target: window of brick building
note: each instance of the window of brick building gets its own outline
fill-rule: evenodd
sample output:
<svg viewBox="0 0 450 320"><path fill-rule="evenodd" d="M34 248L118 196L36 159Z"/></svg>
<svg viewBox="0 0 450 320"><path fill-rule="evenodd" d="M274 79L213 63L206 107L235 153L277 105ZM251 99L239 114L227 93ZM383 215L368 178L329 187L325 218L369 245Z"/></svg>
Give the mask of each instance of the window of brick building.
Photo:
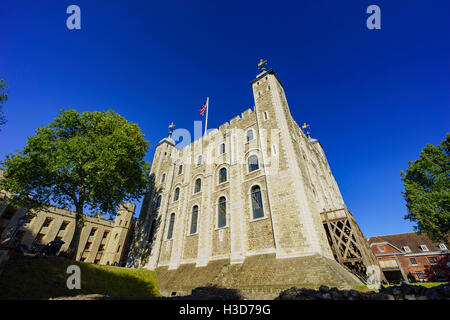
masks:
<svg viewBox="0 0 450 320"><path fill-rule="evenodd" d="M103 244L102 243L99 247L98 251L100 252L104 251L104 249L105 245Z"/></svg>
<svg viewBox="0 0 450 320"><path fill-rule="evenodd" d="M421 250L424 251L429 251L429 250L426 245L422 244L423 245L420 245Z"/></svg>
<svg viewBox="0 0 450 320"><path fill-rule="evenodd" d="M90 236L94 236L97 230L97 228L92 228L90 234Z"/></svg>
<svg viewBox="0 0 450 320"><path fill-rule="evenodd" d="M443 250L447 250L447 248L445 244L444 243L440 243L439 246L440 249Z"/></svg>
<svg viewBox="0 0 450 320"><path fill-rule="evenodd" d="M417 277L421 280L425 280L425 278L423 272L419 271L416 272Z"/></svg>
<svg viewBox="0 0 450 320"><path fill-rule="evenodd" d="M435 265L437 263L435 258L433 257L427 257L427 258L431 265Z"/></svg>
<svg viewBox="0 0 450 320"><path fill-rule="evenodd" d="M183 167L181 164L178 169L178 175L181 175L183 171Z"/></svg>
<svg viewBox="0 0 450 320"><path fill-rule="evenodd" d="M378 248L380 252L384 252L385 251L383 246L379 246Z"/></svg>
<svg viewBox="0 0 450 320"><path fill-rule="evenodd" d="M408 247L410 246L404 246L403 249L405 252L410 253L411 251L412 250Z"/></svg>
<svg viewBox="0 0 450 320"><path fill-rule="evenodd" d="M417 262L415 258L411 258L409 259L412 265L417 265Z"/></svg>
<svg viewBox="0 0 450 320"><path fill-rule="evenodd" d="M103 233L103 239L106 239L109 233L110 232L106 231Z"/></svg>
<svg viewBox="0 0 450 320"><path fill-rule="evenodd" d="M85 246L85 249L83 250L89 250L91 246L92 243L91 242L87 242Z"/></svg>
<svg viewBox="0 0 450 320"><path fill-rule="evenodd" d="M438 281L445 281L446 279L443 273L439 270L435 270L435 274L438 279Z"/></svg>

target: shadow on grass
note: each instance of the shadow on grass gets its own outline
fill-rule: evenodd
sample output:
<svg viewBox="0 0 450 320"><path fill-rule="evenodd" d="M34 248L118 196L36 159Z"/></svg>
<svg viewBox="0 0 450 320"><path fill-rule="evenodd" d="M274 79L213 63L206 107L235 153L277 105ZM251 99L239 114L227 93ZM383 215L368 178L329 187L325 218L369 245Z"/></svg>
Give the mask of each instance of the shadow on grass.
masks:
<svg viewBox="0 0 450 320"><path fill-rule="evenodd" d="M155 273L149 270L124 268L91 264L59 258L18 257L10 260L0 276L0 300L34 300L61 297L92 294L106 295L110 297L139 298L160 297ZM69 290L66 285L67 278L71 275L66 273L67 267L74 264L79 266L81 271L81 289Z"/></svg>

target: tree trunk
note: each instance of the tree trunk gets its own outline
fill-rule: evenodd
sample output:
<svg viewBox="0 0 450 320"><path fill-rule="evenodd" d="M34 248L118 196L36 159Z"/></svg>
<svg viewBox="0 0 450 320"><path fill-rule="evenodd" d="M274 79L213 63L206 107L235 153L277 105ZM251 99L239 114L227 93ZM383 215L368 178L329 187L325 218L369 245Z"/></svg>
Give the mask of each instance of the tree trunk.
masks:
<svg viewBox="0 0 450 320"><path fill-rule="evenodd" d="M70 243L69 248L69 253L68 257L71 259L76 260L77 256L77 253L81 235L82 227L83 229L83 208L81 207L82 208L77 207L76 210L75 227L74 234Z"/></svg>

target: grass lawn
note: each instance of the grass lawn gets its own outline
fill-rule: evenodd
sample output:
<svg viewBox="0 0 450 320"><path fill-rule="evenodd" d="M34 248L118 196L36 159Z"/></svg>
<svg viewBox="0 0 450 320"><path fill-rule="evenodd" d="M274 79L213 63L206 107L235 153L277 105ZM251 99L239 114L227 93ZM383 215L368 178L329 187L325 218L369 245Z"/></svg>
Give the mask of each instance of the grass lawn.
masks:
<svg viewBox="0 0 450 320"><path fill-rule="evenodd" d="M423 283L408 283L408 285L418 285L423 286L429 288L436 286L443 285L441 284L446 284L449 282L425 282ZM354 289L359 291L361 292L365 292L374 291L378 292L378 289L371 289L369 288L365 285L355 285ZM392 284L394 285L383 285L384 287L399 286L401 285L396 285Z"/></svg>
<svg viewBox="0 0 450 320"><path fill-rule="evenodd" d="M156 276L153 271L142 269L134 269L92 264L59 258L45 258L23 257L18 259L10 259L0 277L0 299L45 299L66 296L73 296L81 294L100 294L114 297L131 298L160 297ZM66 273L67 267L74 264L79 265L81 272L81 289L69 290L66 285L67 278L71 275Z"/></svg>

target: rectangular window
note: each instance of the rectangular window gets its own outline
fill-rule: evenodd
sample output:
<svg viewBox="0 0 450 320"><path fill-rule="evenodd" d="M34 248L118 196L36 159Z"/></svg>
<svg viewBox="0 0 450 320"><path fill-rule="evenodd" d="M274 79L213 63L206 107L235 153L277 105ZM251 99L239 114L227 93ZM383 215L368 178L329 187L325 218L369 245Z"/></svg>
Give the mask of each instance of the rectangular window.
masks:
<svg viewBox="0 0 450 320"><path fill-rule="evenodd" d="M405 252L410 253L411 251L412 250L408 247L410 246L404 246L403 249Z"/></svg>
<svg viewBox="0 0 450 320"><path fill-rule="evenodd" d="M424 245L420 245L421 250L424 251L429 251L429 250L426 245L422 244Z"/></svg>
<svg viewBox="0 0 450 320"><path fill-rule="evenodd" d="M226 214L226 199L223 197L222 196L219 200L218 205L218 228L225 227L227 223Z"/></svg>
<svg viewBox="0 0 450 320"><path fill-rule="evenodd" d="M180 164L178 171L178 175L181 175L183 170L183 166L181 165Z"/></svg>
<svg viewBox="0 0 450 320"><path fill-rule="evenodd" d="M383 246L380 246L378 247L380 252L384 252L385 251Z"/></svg>
<svg viewBox="0 0 450 320"><path fill-rule="evenodd" d="M87 242L85 246L85 250L89 250L91 246L92 243L91 242Z"/></svg>
<svg viewBox="0 0 450 320"><path fill-rule="evenodd" d="M51 223L51 222L54 220L50 218L46 218L44 222L43 227L48 227Z"/></svg>
<svg viewBox="0 0 450 320"><path fill-rule="evenodd" d="M109 233L108 231L105 231L103 235L103 239L106 239Z"/></svg>
<svg viewBox="0 0 450 320"><path fill-rule="evenodd" d="M62 221L64 222L61 224L60 230L66 230L66 229L69 224L70 223L66 221Z"/></svg>
<svg viewBox="0 0 450 320"><path fill-rule="evenodd" d="M92 228L90 234L90 236L94 236L97 230L97 228Z"/></svg>
<svg viewBox="0 0 450 320"><path fill-rule="evenodd" d="M440 249L443 250L447 250L447 248L445 244L444 243L440 243L439 246Z"/></svg>
<svg viewBox="0 0 450 320"><path fill-rule="evenodd" d="M42 243L43 239L45 236L45 234L41 233L39 233L36 237L34 241L36 243Z"/></svg>
<svg viewBox="0 0 450 320"><path fill-rule="evenodd" d="M224 154L225 152L225 144L223 144L225 143L221 144L220 149L220 154Z"/></svg>
<svg viewBox="0 0 450 320"><path fill-rule="evenodd" d="M433 257L427 257L427 258L431 265L435 265L437 263L435 258Z"/></svg>
<svg viewBox="0 0 450 320"><path fill-rule="evenodd" d="M421 280L425 280L425 278L423 274L423 272L419 271L416 272L417 277Z"/></svg>
<svg viewBox="0 0 450 320"><path fill-rule="evenodd" d="M411 258L409 259L412 265L417 265L417 262L415 258Z"/></svg>

